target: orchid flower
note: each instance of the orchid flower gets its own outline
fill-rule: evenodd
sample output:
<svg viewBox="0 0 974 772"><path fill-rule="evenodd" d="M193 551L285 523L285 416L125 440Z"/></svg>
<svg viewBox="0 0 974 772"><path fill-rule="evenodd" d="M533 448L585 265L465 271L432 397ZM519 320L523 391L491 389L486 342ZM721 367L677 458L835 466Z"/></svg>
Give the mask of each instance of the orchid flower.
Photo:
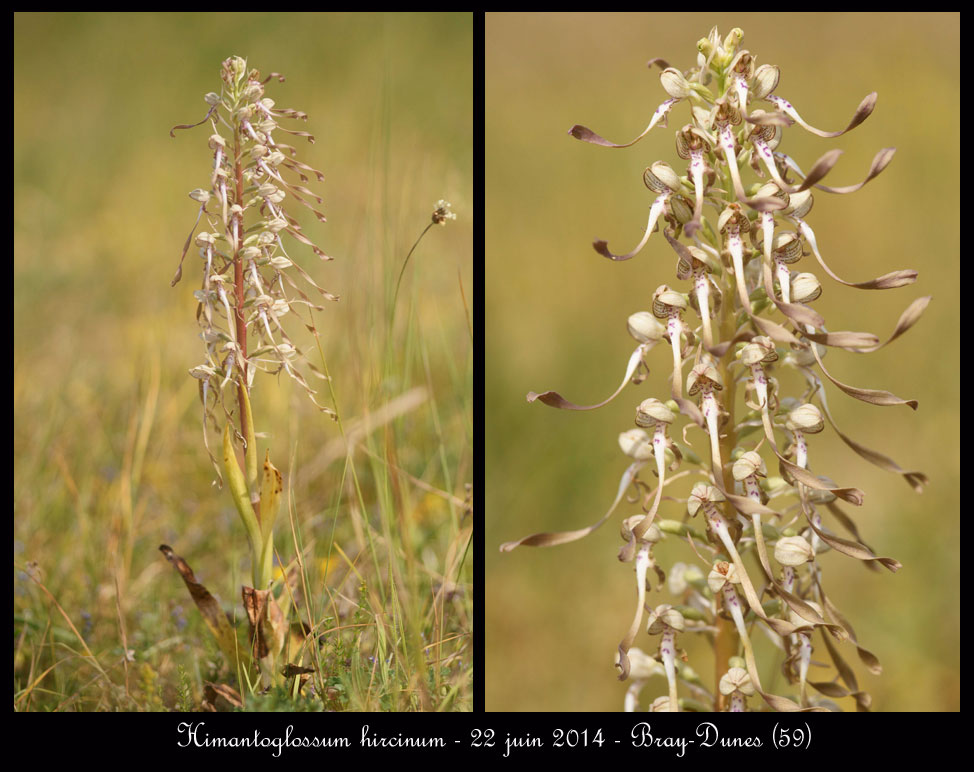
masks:
<svg viewBox="0 0 974 772"><path fill-rule="evenodd" d="M676 155L687 164L685 172L659 160L644 170L643 183L653 193L646 230L633 251L614 255L602 239L593 243L599 254L616 262L653 249L649 237L657 229L678 257L675 276L652 292L652 309L629 316L628 329L638 342L614 398L647 367L657 342L669 343L672 370L668 396L642 398L635 412L636 428L618 435L620 446L632 462L621 479L614 507L593 528L559 534L539 534L501 546L504 551L521 544L545 546L579 538L606 520L628 489L640 491L642 513L625 518L620 560L635 563L637 606L632 624L616 655L621 674L635 679L625 696L626 710L633 709L647 678L637 675L637 634L644 608L653 606L648 633L662 635L658 658L638 661L652 673L665 671L668 689L651 703L651 710L678 711L676 634L705 634L717 652L712 689L697 693L715 710L746 711L748 695L759 694L765 705L780 712L833 710L835 696L850 696L861 710L870 705L849 667L825 637L838 676L820 685L808 678L815 632L852 644L866 667L878 673L878 660L856 640L855 633L826 595L824 571L814 556L828 549L895 572L901 564L875 554L860 538L852 518L837 508L836 501L862 507L864 492L812 472L807 435L825 430L825 421L858 456L902 476L918 492L927 481L921 472L902 470L894 461L840 433L826 403L825 379L849 396L878 406L918 405L886 391L849 386L833 375L822 362L829 348L864 355L892 342L918 321L930 298L915 299L902 314L892 334L883 342L873 333L831 330L811 304L824 291L816 275L794 269L809 249L828 276L851 288L883 291L914 283L917 271L899 270L859 284L842 280L826 265L808 218L814 203L812 189L837 196L854 192L879 175L894 157L894 148L879 149L864 179L853 185L829 186L821 182L838 163L842 151L830 148L805 172L782 150L787 132L802 129L824 138L838 137L863 123L877 105L876 94L868 94L842 131L823 131L808 124L791 103L777 94L782 72L742 47L743 32L736 27L722 38L715 27L697 42L696 66L682 71L654 58L667 99L657 107L647 128L632 143L614 144L578 124L569 133L577 139L605 147L626 148L669 120L670 112L687 110L689 116L675 135ZM657 542L670 538L685 542L710 571L706 582L697 566L669 570L669 590L683 605L650 602L649 570L666 575L653 554ZM797 700L763 689L752 639L756 628L766 633L790 652L785 673L797 688ZM531 393L527 399L574 411L599 407L573 405L555 392ZM689 517L702 513L708 529L704 537L689 520L672 518L666 510L684 500ZM775 378L779 368L791 368L802 376L797 396L780 393L791 382ZM695 425L708 434L709 454L693 448L687 433ZM688 495L671 486L692 470L697 477ZM824 521L832 513L853 538L840 538ZM684 317L689 305L700 318L699 327ZM793 528L795 508L804 521L799 534ZM755 447L747 434L763 429L763 436ZM685 361L692 361L684 395ZM782 569L773 568L768 544ZM679 462L692 468L672 474ZM782 436L790 441L783 451L777 443ZM650 492L650 471L659 479ZM781 312L780 321L762 315Z"/></svg>

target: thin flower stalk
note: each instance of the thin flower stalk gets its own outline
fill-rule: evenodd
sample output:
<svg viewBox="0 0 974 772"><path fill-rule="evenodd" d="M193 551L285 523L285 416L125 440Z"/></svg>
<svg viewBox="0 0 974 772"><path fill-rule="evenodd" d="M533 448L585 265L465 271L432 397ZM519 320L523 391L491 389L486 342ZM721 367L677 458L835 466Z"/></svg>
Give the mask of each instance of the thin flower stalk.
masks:
<svg viewBox="0 0 974 772"><path fill-rule="evenodd" d="M428 231L435 225L445 225L447 221L456 219L456 213L452 212L450 203L441 199L434 204L430 222L425 227L411 247L404 260L397 279L389 320L390 330L394 321L396 305L403 276L410 259L413 253Z"/></svg>
<svg viewBox="0 0 974 772"><path fill-rule="evenodd" d="M883 171L894 155L894 148L880 149L861 183L832 187L821 183L839 161L841 150L827 150L806 173L781 149L786 130L796 126L824 138L835 138L859 126L876 108L877 94L866 95L844 129L830 132L815 128L777 91L782 73L741 47L743 32L736 28L722 39L715 28L697 43L697 64L684 72L654 58L666 98L654 112L648 126L634 141L619 145L578 124L568 132L582 142L610 148L627 148L666 124L685 103L690 120L675 132L676 155L686 163L685 173L659 160L644 171L643 182L652 194L648 226L636 249L617 256L602 238L593 242L595 252L614 261L631 259L647 247L656 229L678 257L676 275L646 294L648 309L630 314L628 327L638 342L622 383L607 401L578 407L555 392L530 393L527 400L570 411L596 409L644 380L656 342L669 343L670 394L640 400L634 429L620 434L620 447L633 461L623 474L613 507L589 529L533 535L501 547L551 546L584 537L606 521L628 489L637 492L643 513L625 519L619 560L636 562L637 602L633 623L619 646L615 662L621 680L636 679L625 696L625 708L632 711L649 673L666 674L666 693L650 703L650 710L670 710L709 701L705 709L739 711L759 709L746 698L759 694L764 709L783 711L836 711L835 698L851 697L860 711L872 704L835 644L851 644L867 670L881 672L877 657L858 643L852 627L826 593L821 552L834 551L895 572L901 564L871 551L840 504L863 505L864 492L817 473L832 460L816 450L816 435L830 428L860 457L903 478L919 493L928 479L840 432L827 406L825 380L855 399L879 406L918 405L886 391L844 384L822 362L832 348L863 355L889 344L918 321L930 298L913 300L885 342L873 333L830 329L812 304L824 291L818 277L797 265L810 251L829 277L851 289L886 290L913 284L918 272L904 268L864 282L839 279L822 257L817 236L808 221L814 190L840 195L855 192ZM676 633L708 635L715 651L713 690L705 689L689 663L676 664ZM782 668L794 692L786 697L763 688L753 638L760 629L786 652ZM679 562L668 573L652 556L657 542L674 536L688 543L710 576ZM682 605L650 602L649 568L670 577L669 588ZM826 651L836 670L834 679L818 682L810 675L816 649ZM643 611L654 606L646 631L662 638L654 656L636 644ZM776 372L797 371L807 388L796 394L782 394ZM662 496L663 488L688 475L694 483L688 496ZM695 427L705 433L709 454L691 449ZM683 521L674 520L667 511L670 502L687 504ZM824 516L830 515L852 538L839 537ZM704 536L690 522L698 512L707 524ZM654 489L642 479L648 469L659 479ZM682 461L692 468L671 474Z"/></svg>

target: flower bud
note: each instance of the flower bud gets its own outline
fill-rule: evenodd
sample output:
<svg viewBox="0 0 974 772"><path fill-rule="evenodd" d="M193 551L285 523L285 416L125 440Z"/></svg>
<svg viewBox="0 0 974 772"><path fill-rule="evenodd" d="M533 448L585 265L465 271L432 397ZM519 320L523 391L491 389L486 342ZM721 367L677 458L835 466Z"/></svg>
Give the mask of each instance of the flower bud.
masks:
<svg viewBox="0 0 974 772"><path fill-rule="evenodd" d="M684 225L693 219L693 208L683 196L671 196L667 202L668 210L678 222Z"/></svg>
<svg viewBox="0 0 974 772"><path fill-rule="evenodd" d="M756 99L763 99L774 91L778 84L780 73L779 68L775 65L764 64L758 67L755 72L751 88L752 96Z"/></svg>
<svg viewBox="0 0 974 772"><path fill-rule="evenodd" d="M743 38L743 30L737 27L731 29L725 37L723 43L724 50L728 53L735 53Z"/></svg>
<svg viewBox="0 0 974 772"><path fill-rule="evenodd" d="M638 428L629 430L620 434L618 438L619 445L625 455L638 460L647 460L653 457L653 447L651 439L644 430Z"/></svg>
<svg viewBox="0 0 974 772"><path fill-rule="evenodd" d="M645 428L654 428L658 423L671 424L675 419L675 415L667 406L657 399L653 398L649 398L641 402L637 408L635 421L637 426Z"/></svg>
<svg viewBox="0 0 974 772"><path fill-rule="evenodd" d="M285 270L293 265L292 261L285 257L280 255L273 257L269 262L270 265L277 270Z"/></svg>
<svg viewBox="0 0 974 772"><path fill-rule="evenodd" d="M662 339L665 329L649 311L640 311L629 316L628 321L628 330L631 336L640 343L655 342Z"/></svg>
<svg viewBox="0 0 974 772"><path fill-rule="evenodd" d="M822 431L824 427L824 420L818 408L814 405L810 403L805 403L789 412L785 424L786 428L792 431L801 431L807 433L818 433Z"/></svg>
<svg viewBox="0 0 974 772"><path fill-rule="evenodd" d="M789 206L782 210L782 214L790 215L797 218L804 218L812 208L814 201L810 189L789 194Z"/></svg>
<svg viewBox="0 0 974 772"><path fill-rule="evenodd" d="M708 38L702 38L697 41L697 49L701 54L709 59L711 55L715 52L716 48L715 44Z"/></svg>
<svg viewBox="0 0 974 772"><path fill-rule="evenodd" d="M234 56L225 60L223 64L226 74L231 78L234 83L238 83L246 76L246 60L238 56Z"/></svg>
<svg viewBox="0 0 974 772"><path fill-rule="evenodd" d="M788 231L784 231L775 234L772 245L773 257L786 263L793 263L798 261L803 255L803 249L801 239L799 235L793 232Z"/></svg>
<svg viewBox="0 0 974 772"><path fill-rule="evenodd" d="M671 712L669 705L669 696L664 695L655 699L651 704L647 712Z"/></svg>
<svg viewBox="0 0 974 772"><path fill-rule="evenodd" d="M651 190L658 193L677 192L681 190L681 180L671 166L661 161L657 161L644 171L643 176L644 184Z"/></svg>
<svg viewBox="0 0 974 772"><path fill-rule="evenodd" d="M661 83L665 91L672 97L678 99L684 99L688 97L692 91L688 82L680 71L672 67L666 69L661 73L660 78Z"/></svg>
<svg viewBox="0 0 974 772"><path fill-rule="evenodd" d="M196 379L204 380L216 374L214 368L208 365L199 365L189 370L189 374Z"/></svg>
<svg viewBox="0 0 974 772"><path fill-rule="evenodd" d="M661 675L665 676L665 670L662 664L642 650L637 647L633 647L629 650L628 655L630 662L630 678L634 680L646 680L655 675ZM616 658L617 665L620 657L617 651Z"/></svg>
<svg viewBox="0 0 974 772"><path fill-rule="evenodd" d="M687 307L687 298L682 294L672 289L666 285L662 285L654 292L653 305L653 313L657 318L664 319L669 317L671 310L684 311Z"/></svg>
<svg viewBox="0 0 974 772"><path fill-rule="evenodd" d="M688 586L688 582L686 578L687 565L681 562L676 562L671 568L667 580L667 588L671 594L677 596L682 595Z"/></svg>
<svg viewBox="0 0 974 772"><path fill-rule="evenodd" d="M657 544L662 540L663 535L657 524L653 523L646 531L642 540L650 544Z"/></svg>
<svg viewBox="0 0 974 772"><path fill-rule="evenodd" d="M774 551L775 558L779 564L786 566L799 566L813 559L814 553L811 546L803 536L784 536L777 541Z"/></svg>
<svg viewBox="0 0 974 772"><path fill-rule="evenodd" d="M749 367L761 363L770 363L777 360L778 356L772 340L765 336L756 336L738 352L738 356L743 364Z"/></svg>
<svg viewBox="0 0 974 772"><path fill-rule="evenodd" d="M818 298L822 292L821 284L814 274L807 272L802 272L791 277L791 294L793 302L800 303L806 303L811 302Z"/></svg>
<svg viewBox="0 0 974 772"><path fill-rule="evenodd" d="M244 89L241 94L241 98L245 101L250 102L258 101L263 95L263 86L258 82L250 82Z"/></svg>

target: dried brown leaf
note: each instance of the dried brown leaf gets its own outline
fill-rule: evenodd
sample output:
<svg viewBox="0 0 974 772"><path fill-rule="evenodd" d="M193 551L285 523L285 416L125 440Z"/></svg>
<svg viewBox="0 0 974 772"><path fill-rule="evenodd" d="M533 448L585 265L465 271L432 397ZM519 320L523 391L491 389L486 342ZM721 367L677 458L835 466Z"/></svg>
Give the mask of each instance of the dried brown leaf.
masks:
<svg viewBox="0 0 974 772"><path fill-rule="evenodd" d="M202 706L203 710L211 712L229 712L244 706L240 693L228 685L205 682Z"/></svg>
<svg viewBox="0 0 974 772"><path fill-rule="evenodd" d="M158 548L167 560L174 566L186 585L194 602L200 611L208 628L216 639L221 650L235 672L238 662L245 667L249 667L249 658L246 652L238 646L235 632L216 598L208 591L206 587L197 581L193 572L189 565L167 545L163 544Z"/></svg>

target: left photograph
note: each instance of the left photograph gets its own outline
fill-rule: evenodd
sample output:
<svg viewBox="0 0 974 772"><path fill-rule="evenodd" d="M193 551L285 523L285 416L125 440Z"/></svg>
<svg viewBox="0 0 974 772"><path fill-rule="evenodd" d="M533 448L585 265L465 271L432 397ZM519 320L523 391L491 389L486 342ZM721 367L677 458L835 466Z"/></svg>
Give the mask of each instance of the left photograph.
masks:
<svg viewBox="0 0 974 772"><path fill-rule="evenodd" d="M470 711L476 698L473 577L474 462L473 393L477 288L473 270L473 22L471 14L21 14L14 15L14 167L14 709L19 712L280 711Z"/></svg>

